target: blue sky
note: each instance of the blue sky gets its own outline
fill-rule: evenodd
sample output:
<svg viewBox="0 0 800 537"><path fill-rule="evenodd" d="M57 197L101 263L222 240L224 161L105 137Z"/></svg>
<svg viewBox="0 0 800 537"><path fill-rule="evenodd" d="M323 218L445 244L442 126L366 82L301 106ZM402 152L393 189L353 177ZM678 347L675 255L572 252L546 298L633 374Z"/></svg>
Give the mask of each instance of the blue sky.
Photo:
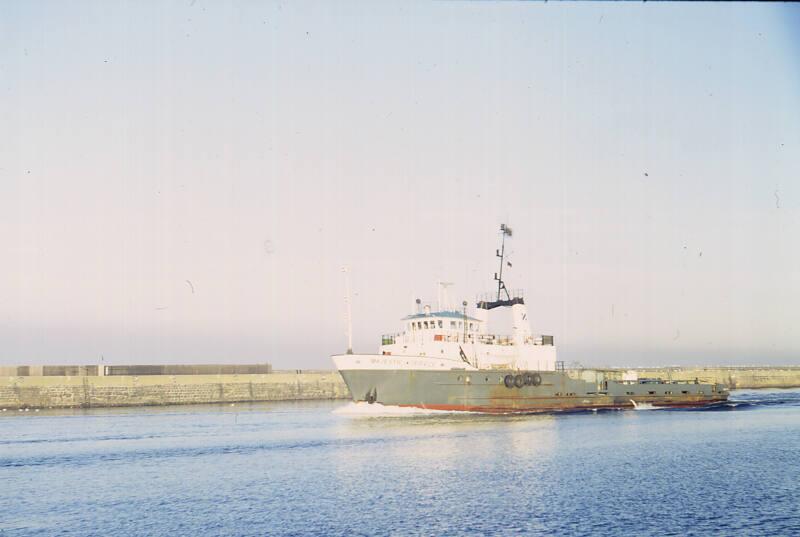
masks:
<svg viewBox="0 0 800 537"><path fill-rule="evenodd" d="M451 294L459 303L491 288L500 221L515 228L509 286L525 288L535 332L554 333L561 358L590 365L635 365L693 363L798 363L797 306L800 302L800 180L800 71L798 65L800 8L785 4L437 3L229 3L197 2L3 2L0 12L0 280L0 362L106 362L269 361L283 368L331 367L327 356L344 349L341 264L353 267L355 350L374 353L381 333L395 331L414 297L435 301L437 280L454 281Z"/></svg>

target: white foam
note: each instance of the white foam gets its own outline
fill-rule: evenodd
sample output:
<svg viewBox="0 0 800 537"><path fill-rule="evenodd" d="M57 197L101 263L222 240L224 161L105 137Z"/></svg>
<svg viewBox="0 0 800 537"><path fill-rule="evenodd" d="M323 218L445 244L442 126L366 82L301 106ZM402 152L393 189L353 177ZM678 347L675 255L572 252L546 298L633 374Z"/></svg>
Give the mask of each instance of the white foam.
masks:
<svg viewBox="0 0 800 537"><path fill-rule="evenodd" d="M334 414L345 416L360 417L380 417L405 416L463 413L463 411L457 411L426 409L413 407L404 407L389 405L383 405L379 403L355 402L351 402L346 405L333 410Z"/></svg>
<svg viewBox="0 0 800 537"><path fill-rule="evenodd" d="M665 407L661 407L655 406L650 403L642 402L644 403L637 403L633 400L629 400L633 403L634 407L634 410L655 410L664 408Z"/></svg>

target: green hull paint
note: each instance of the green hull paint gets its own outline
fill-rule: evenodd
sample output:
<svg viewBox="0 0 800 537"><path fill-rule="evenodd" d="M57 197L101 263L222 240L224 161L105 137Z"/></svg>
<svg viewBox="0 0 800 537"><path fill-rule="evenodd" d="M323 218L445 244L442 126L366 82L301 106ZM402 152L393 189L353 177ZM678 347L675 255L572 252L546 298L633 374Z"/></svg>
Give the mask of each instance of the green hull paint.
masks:
<svg viewBox="0 0 800 537"><path fill-rule="evenodd" d="M372 370L341 370L341 374L349 388L355 402L366 401L389 405L499 413L589 409L594 408L632 408L636 404L649 404L655 406L700 406L722 402L728 399L728 393L722 385L668 382L627 382L611 380L598 383L572 378L566 372L540 372L542 384L507 388L504 382L505 375L518 375L525 372L496 370L484 371Z"/></svg>

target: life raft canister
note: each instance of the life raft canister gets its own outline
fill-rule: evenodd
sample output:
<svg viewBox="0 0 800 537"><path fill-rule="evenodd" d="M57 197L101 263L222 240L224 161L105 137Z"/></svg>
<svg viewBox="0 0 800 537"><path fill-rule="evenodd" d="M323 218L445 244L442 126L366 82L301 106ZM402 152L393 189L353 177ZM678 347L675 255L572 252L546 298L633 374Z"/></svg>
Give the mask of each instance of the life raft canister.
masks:
<svg viewBox="0 0 800 537"><path fill-rule="evenodd" d="M504 385L508 388L512 388L514 385L514 377L509 374L504 377Z"/></svg>
<svg viewBox="0 0 800 537"><path fill-rule="evenodd" d="M518 388L522 388L525 384L523 376L519 374L514 377L514 385Z"/></svg>
<svg viewBox="0 0 800 537"><path fill-rule="evenodd" d="M532 385L534 386L538 386L542 383L542 378L540 374L535 372L532 376Z"/></svg>

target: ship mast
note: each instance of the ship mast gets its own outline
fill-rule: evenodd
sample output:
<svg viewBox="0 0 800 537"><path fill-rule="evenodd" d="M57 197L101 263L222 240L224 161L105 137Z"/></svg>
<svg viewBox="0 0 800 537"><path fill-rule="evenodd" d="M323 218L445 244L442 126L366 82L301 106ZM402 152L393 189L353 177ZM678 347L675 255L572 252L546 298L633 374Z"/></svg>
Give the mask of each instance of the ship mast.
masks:
<svg viewBox="0 0 800 537"><path fill-rule="evenodd" d="M505 224L501 224L500 229L502 233L501 249L496 251L496 256L500 258L500 263L499 274L495 272L495 278L498 282L497 297L496 301L500 301L502 292L505 292L507 299L510 300L510 295L502 278L504 262L504 245L506 236L512 236L512 229Z"/></svg>
<svg viewBox="0 0 800 537"><path fill-rule="evenodd" d="M350 270L348 266L342 266L340 271L344 274L345 296L344 298L346 311L346 333L348 340L348 345L346 354L353 354L352 333L352 314L350 290L350 281L349 274Z"/></svg>

